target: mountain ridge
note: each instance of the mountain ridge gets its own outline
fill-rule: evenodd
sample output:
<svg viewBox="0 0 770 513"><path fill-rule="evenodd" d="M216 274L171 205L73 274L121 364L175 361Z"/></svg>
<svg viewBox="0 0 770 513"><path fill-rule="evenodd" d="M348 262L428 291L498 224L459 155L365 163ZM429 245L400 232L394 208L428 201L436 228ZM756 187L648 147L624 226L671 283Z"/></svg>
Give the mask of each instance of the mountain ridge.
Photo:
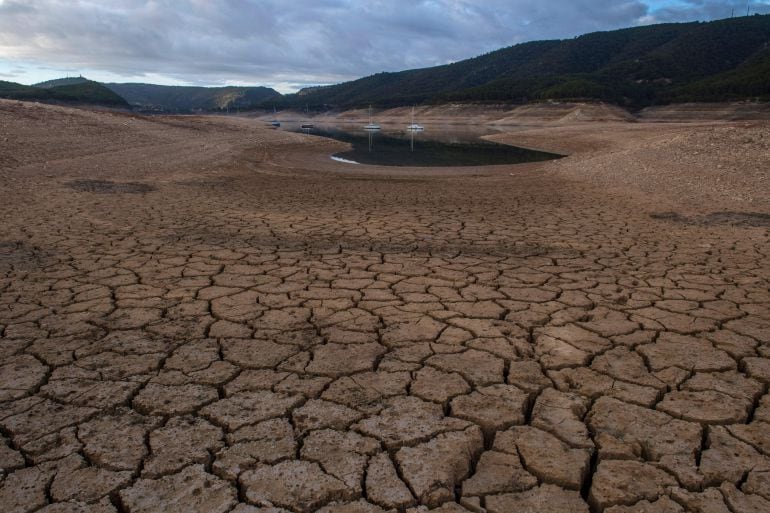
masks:
<svg viewBox="0 0 770 513"><path fill-rule="evenodd" d="M629 108L642 108L649 105L697 101L728 101L755 98L770 100L770 76L767 71L769 60L762 55L770 46L770 15L756 15L709 22L669 23L584 34L572 39L527 42L493 51L480 56L437 67L379 73L344 83L312 88L282 97L279 106L283 108L295 108L306 105L314 109L359 107L369 103L383 108L415 104L458 102L502 102L519 104L542 100L591 100L604 101Z"/></svg>
<svg viewBox="0 0 770 513"><path fill-rule="evenodd" d="M213 87L191 86L169 86L140 83L106 83L105 86L122 97L137 110L143 111L180 113L235 109L252 109L270 99L282 96L278 92L271 88L260 86L233 86Z"/></svg>

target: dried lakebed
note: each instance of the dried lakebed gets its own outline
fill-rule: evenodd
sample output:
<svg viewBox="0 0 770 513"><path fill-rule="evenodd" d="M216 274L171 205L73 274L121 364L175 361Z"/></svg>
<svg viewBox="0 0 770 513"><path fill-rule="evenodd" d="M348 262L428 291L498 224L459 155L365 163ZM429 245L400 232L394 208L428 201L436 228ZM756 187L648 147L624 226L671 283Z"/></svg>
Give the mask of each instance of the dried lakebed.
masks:
<svg viewBox="0 0 770 513"><path fill-rule="evenodd" d="M609 513L760 512L770 511L770 247L766 225L674 222L651 214L676 211L653 196L637 203L631 194L564 179L535 165L500 172L444 174L413 169L396 178L380 167L360 176L327 159L334 142L257 128L252 120L220 118L142 118L0 101L0 124L20 139L0 172L2 233L0 253L0 511L8 513L350 513L605 512ZM578 156L558 161L558 165L591 166Z"/></svg>

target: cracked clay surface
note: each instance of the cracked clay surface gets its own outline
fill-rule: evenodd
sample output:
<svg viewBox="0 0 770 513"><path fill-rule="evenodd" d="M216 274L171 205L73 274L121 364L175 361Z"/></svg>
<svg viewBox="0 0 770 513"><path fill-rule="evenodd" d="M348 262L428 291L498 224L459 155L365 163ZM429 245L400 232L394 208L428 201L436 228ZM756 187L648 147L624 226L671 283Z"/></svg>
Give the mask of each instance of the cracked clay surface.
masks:
<svg viewBox="0 0 770 513"><path fill-rule="evenodd" d="M0 156L0 487L0 510L6 513L291 513L474 512L741 513L770 511L770 246L767 226L671 222L666 206L543 171L542 164L514 168L423 173L417 181L405 170L343 171L325 156L339 144L265 129L257 121L210 118L142 118L0 101L0 129L7 135ZM579 154L557 165L581 165Z"/></svg>

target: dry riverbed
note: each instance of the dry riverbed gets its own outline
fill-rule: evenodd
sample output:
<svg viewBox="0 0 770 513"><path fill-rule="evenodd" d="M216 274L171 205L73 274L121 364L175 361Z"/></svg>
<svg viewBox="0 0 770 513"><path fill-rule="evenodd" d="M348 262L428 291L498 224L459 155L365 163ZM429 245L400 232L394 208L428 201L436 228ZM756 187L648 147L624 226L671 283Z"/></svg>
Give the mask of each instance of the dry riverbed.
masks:
<svg viewBox="0 0 770 513"><path fill-rule="evenodd" d="M0 101L0 511L7 513L177 512L182 513L574 512L647 513L770 512L770 125L765 122L632 123L620 120L547 122L494 137L507 143L570 153L567 159L540 164L444 170L348 166L327 157L344 146L336 142L271 130L255 119L208 117L142 117Z"/></svg>

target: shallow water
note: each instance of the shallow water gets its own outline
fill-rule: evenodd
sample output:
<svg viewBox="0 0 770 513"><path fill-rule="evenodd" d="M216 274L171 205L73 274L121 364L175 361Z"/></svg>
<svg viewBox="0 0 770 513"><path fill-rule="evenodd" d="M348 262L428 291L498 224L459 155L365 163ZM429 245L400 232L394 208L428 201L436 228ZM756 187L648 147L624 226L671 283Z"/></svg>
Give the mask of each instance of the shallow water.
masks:
<svg viewBox="0 0 770 513"><path fill-rule="evenodd" d="M357 125L318 125L311 129L302 129L298 127L286 127L290 131L304 133L327 137L352 144L352 150L337 153L332 156L335 160L348 165L365 164L392 166L440 167L499 165L541 161L560 158L560 155L501 144L481 139L483 135L494 134L495 130L484 127L463 127L453 126L438 128L430 125L423 132L411 132L402 127L384 127L379 131L368 131Z"/></svg>

